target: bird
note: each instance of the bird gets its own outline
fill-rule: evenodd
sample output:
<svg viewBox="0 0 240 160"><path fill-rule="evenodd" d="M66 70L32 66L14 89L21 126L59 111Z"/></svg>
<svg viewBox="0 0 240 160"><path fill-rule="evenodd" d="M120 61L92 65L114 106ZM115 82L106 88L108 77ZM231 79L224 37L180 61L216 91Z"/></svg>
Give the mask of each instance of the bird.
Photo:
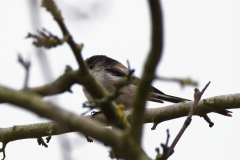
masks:
<svg viewBox="0 0 240 160"><path fill-rule="evenodd" d="M115 83L119 80L123 78L128 76L130 70L117 60L111 58L104 55L97 55L90 57L85 60L86 63L94 77L103 85L106 90L110 93L114 92L115 88ZM126 109L132 108L132 100L135 96L140 79L136 75L132 74L132 80L130 84L120 89L120 94L115 101L118 104L122 104L124 105ZM152 86L150 86L150 90L148 98L149 101L151 101L159 103L165 103L162 101L166 101L174 103L178 103L187 100L187 99L177 97L169 95L166 94L156 88ZM93 99L84 87L83 86L83 90L85 97L89 100L87 101L92 101Z"/></svg>
<svg viewBox="0 0 240 160"><path fill-rule="evenodd" d="M115 83L119 80L129 75L130 70L117 60L111 58L104 55L95 55L86 59L85 61L90 70L92 74L103 86L109 93L113 93L115 90ZM138 85L140 81L140 77L139 79L135 74L132 74L132 80L129 85L127 85L120 89L120 93L122 93L115 99L116 104L122 104L124 105L124 109L129 109L133 108L132 105L132 101L136 93ZM158 89L152 86L150 86L149 94L147 100L150 101L160 103L164 103L164 101L175 103L178 103L184 101L190 101L190 100L169 95L164 93ZM84 86L83 87L83 92L85 96L89 102L93 101L93 99ZM223 111L216 112L223 115L228 116L230 111L225 110L221 110Z"/></svg>

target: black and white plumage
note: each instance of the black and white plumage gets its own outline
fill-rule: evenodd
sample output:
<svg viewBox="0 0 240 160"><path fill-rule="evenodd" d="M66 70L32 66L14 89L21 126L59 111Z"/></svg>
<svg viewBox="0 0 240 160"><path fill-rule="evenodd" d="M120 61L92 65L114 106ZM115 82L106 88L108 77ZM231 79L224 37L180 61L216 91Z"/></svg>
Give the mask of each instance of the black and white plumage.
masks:
<svg viewBox="0 0 240 160"><path fill-rule="evenodd" d="M95 78L105 87L107 91L111 93L115 90L114 85L114 83L124 77L128 76L129 70L129 69L119 62L118 61L103 55L95 55L85 60ZM132 107L131 106L132 100L135 94L137 89L137 85L140 79L138 77L133 74L133 81L128 85L122 88L121 87L120 93L121 92L120 96L115 100L117 104L123 104L127 110L128 109ZM174 103L178 103L182 101L187 100L182 98L172 96L165 94L159 90L152 86L151 87L149 92L149 96L148 100L154 102L163 103L163 101L166 101ZM93 99L84 87L83 91L87 99L90 101Z"/></svg>

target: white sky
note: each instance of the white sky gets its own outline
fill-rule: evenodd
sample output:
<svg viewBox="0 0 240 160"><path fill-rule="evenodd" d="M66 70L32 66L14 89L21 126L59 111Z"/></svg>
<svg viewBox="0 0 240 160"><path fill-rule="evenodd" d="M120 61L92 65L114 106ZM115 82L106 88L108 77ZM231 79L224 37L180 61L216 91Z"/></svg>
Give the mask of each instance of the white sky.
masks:
<svg viewBox="0 0 240 160"><path fill-rule="evenodd" d="M240 87L240 53L240 2L236 0L192 0L162 0L164 16L165 39L164 54L157 70L158 75L169 77L190 77L199 81L201 90L208 81L212 82L202 98L228 94L239 93ZM136 70L136 75L141 76L142 66L149 50L150 30L150 23L148 5L146 0L136 1L116 0L66 1L55 1L61 9L68 27L77 42L84 44L83 56L86 58L98 54L103 54L118 60L124 64L129 60L132 68ZM24 77L24 70L17 62L17 53L21 52L25 57L30 57L32 64L29 85L33 87L45 84L37 56L31 44L32 40L24 39L28 32L35 32L31 26L28 1L9 0L1 2L0 9L0 71L1 75L0 84L16 89L22 89ZM193 117L192 123L177 145L171 160L177 160L181 159L188 160L216 159L223 160L227 159L236 160L240 158L240 129L238 125L240 118L240 110L233 110L233 117L229 118L212 113L209 118L216 124L210 129L203 118ZM67 141L70 145L70 159L108 159L108 150L95 140L93 144L87 143L84 137L76 133L72 133L64 135L52 138L48 148L39 147L35 139L17 141L9 143L6 148L7 160L20 159L61 159L62 154L60 146L59 137ZM171 142L183 124L184 118L161 123L155 131L150 130L151 124L145 126L143 141L144 149L150 157L155 158L155 148L166 140L166 128L170 129ZM9 105L3 104L1 108L0 117L0 127L10 127L16 125L36 123L46 121L32 113ZM67 63L76 69L77 65L73 55L67 45L62 46L46 51L54 78L60 77ZM66 93L58 96L58 104L62 107L77 114L83 113L81 105L86 100L82 93L81 86L72 87L74 94ZM153 85L168 94L191 99L193 94L193 87L187 87L183 89L177 84L157 81ZM49 13L40 7L42 26L53 33L61 36L61 32ZM153 103L148 103L148 107L160 107L165 105Z"/></svg>

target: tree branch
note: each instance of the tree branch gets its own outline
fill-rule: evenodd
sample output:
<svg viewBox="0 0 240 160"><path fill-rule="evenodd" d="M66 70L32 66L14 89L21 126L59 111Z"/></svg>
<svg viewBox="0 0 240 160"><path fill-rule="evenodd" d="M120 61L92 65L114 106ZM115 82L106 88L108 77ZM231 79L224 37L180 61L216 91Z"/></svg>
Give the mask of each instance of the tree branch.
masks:
<svg viewBox="0 0 240 160"><path fill-rule="evenodd" d="M116 141L112 139L119 138L120 133L121 132L116 129L116 134L114 134L110 131L105 130L103 129L103 125L98 122L93 122L93 120L89 119L85 119L74 114L66 111L51 104L45 102L39 99L39 97L22 91L16 91L0 86L0 100L23 107L38 114L39 115L54 120L65 127L64 130L72 130L74 129L97 139L107 144L113 144L113 142L108 141L111 139L116 142ZM106 139L102 136L101 138L101 133L107 134L108 139ZM48 126L45 127L48 127L48 131L52 128ZM17 128L18 127L13 127L13 130ZM89 126L93 126L90 129ZM39 138L42 135L38 135Z"/></svg>
<svg viewBox="0 0 240 160"><path fill-rule="evenodd" d="M189 86L193 85L191 86L198 86L198 82L190 78L171 78L159 76L157 76L156 79L159 80L169 82L176 82L180 84L181 86L182 87Z"/></svg>
<svg viewBox="0 0 240 160"><path fill-rule="evenodd" d="M16 140L30 138L36 138L45 136L49 136L49 131L53 131L51 135L56 135L75 131L79 131L105 143L111 146L117 150L122 155L124 155L130 159L138 154L142 157L148 159L142 150L138 147L133 147L135 143L133 145L131 142L124 134L124 133L117 129L114 129L114 132L106 130L102 127L106 126L101 123L94 121L88 117L80 117L71 113L65 111L50 104L45 103L38 98L28 94L22 91L13 91L3 87L0 87L0 99L13 104L17 105L21 105L30 110L35 112L41 116L42 116L58 121L59 123L50 122L46 123L25 125L19 126L15 126L8 128L1 128L0 131L1 137L0 141L5 143ZM159 108L150 109L146 109L145 114L144 122L146 123L159 122L159 120L164 121L185 116L187 115L193 102L181 102L183 103L175 104L170 106ZM235 94L231 95L227 95L214 97L206 99L200 101L195 113L195 115L205 115L208 113L226 109L240 108L240 94ZM103 114L98 114L92 118L105 122L107 122ZM124 111L129 120L131 117L131 111ZM132 153L127 153L123 148L133 148L136 150L128 150ZM56 114L51 114L54 112Z"/></svg>
<svg viewBox="0 0 240 160"><path fill-rule="evenodd" d="M27 88L28 86L29 76L29 72L31 64L30 60L24 60L21 54L19 52L18 57L18 62L23 66L25 70L25 74L24 87L22 88Z"/></svg>
<svg viewBox="0 0 240 160"><path fill-rule="evenodd" d="M59 94L67 91L69 92L73 92L71 90L71 86L77 83L78 84L83 83L80 81L82 80L78 78L80 70L74 70L76 71L71 70L69 66L65 67L67 68L64 74L58 78L58 79L53 82L42 86L30 88L28 88L28 90L36 93L42 96L47 96Z"/></svg>
<svg viewBox="0 0 240 160"><path fill-rule="evenodd" d="M146 100L148 96L148 92L147 92L150 88L151 83L155 75L154 76L155 69L161 57L163 45L163 26L161 9L160 2L159 0L149 0L150 9L151 15L152 30L151 37L152 35L151 46L152 44L151 49L144 67L144 71L137 92L137 94L134 99L133 104L134 107L133 116L131 123L132 126L130 131L130 135L139 146L141 142L142 128L142 127L144 112L145 108Z"/></svg>
<svg viewBox="0 0 240 160"><path fill-rule="evenodd" d="M53 130L52 135L56 135L78 131L73 128L69 129L58 123L52 122L47 122L45 123L40 123L24 125L19 125L7 128L0 128L0 142L9 141L13 141L22 139L33 138L48 136L48 132L51 128ZM181 103L175 104L168 106L157 108L147 108L145 112L144 118L144 123L153 123L157 121L162 122L170 120L187 116L193 103L194 102L183 102ZM193 114L198 116L205 115L209 113L219 111L225 109L236 109L240 108L240 93L236 94L224 95L204 99L200 101L196 110ZM99 113L93 117L91 115L87 116L81 117L84 121L91 120L96 120L105 123L100 125L104 126L111 125L107 120L103 114ZM128 119L131 119L132 111L128 110L124 112Z"/></svg>
<svg viewBox="0 0 240 160"><path fill-rule="evenodd" d="M191 102L183 102L164 107L158 108L146 109L145 114L145 123L150 123L155 122L160 123L165 121L183 117L187 115L190 110L191 106L193 105L193 101L189 101ZM240 108L240 93L236 94L224 95L204 99L200 101L196 110L193 115L203 116L209 113L219 111L226 109L235 109Z"/></svg>
<svg viewBox="0 0 240 160"><path fill-rule="evenodd" d="M72 50L80 68L79 77L81 77L84 87L86 88L93 98L98 99L105 97L108 93L98 81L90 74L89 70L84 61L81 53L83 46L83 44L78 45L74 40L72 36L68 30L63 20L63 18L60 11L53 0L43 0L42 2L42 6L44 6L48 12L49 11L52 15L54 19L55 19L61 30L63 35L65 38L71 49ZM106 103L105 102L104 107L102 105L98 106L105 115L109 121L110 121L115 125L123 129L128 128L128 124L125 117L124 116L123 112L119 109L117 109L117 106L115 102L111 101L110 101Z"/></svg>
<svg viewBox="0 0 240 160"><path fill-rule="evenodd" d="M200 93L199 89L195 88L194 99L194 103L193 103L191 108L185 121L182 127L172 143L168 151L167 150L167 155L166 159L167 159L171 156L174 151L174 149L176 145L189 125L190 125L192 118L193 115L203 94L205 90L206 90L210 83L210 81L203 89Z"/></svg>
<svg viewBox="0 0 240 160"><path fill-rule="evenodd" d="M55 122L47 122L45 123L40 123L24 125L16 125L12 127L6 128L0 128L0 132L2 136L0 138L0 142L9 142L17 140L32 138L35 138L47 136L49 135L48 133L52 128L53 132L52 135L57 135L75 131L77 131L72 129L67 128L63 125L61 125Z"/></svg>
<svg viewBox="0 0 240 160"><path fill-rule="evenodd" d="M52 0L43 0L42 2L42 6L44 6L52 15L55 20L58 24L61 30L64 37L67 37L66 40L72 50L79 65L79 67L83 69L87 67L84 67L84 61L82 57L81 52L83 46L82 44L80 45L76 44L72 36L68 30L64 22L63 23L63 18L60 11L57 7L54 1Z"/></svg>
<svg viewBox="0 0 240 160"><path fill-rule="evenodd" d="M95 121L89 118L84 118L74 114L66 111L49 103L42 101L37 95L31 94L27 92L21 91L16 91L0 86L0 101L2 101L17 105L21 107L29 110L36 113L40 116L42 116L53 120L64 126L62 131L71 131L75 130L80 132L86 135L88 135L102 142L106 145L113 147L119 154L128 159L132 159L135 157L140 160L144 160L149 159L143 150L139 146L135 146L129 139L126 139L124 132L115 127L111 130L105 129L103 124L97 121ZM37 138L45 135L41 135L41 134L49 135L49 131L55 129L48 125L44 128L48 131L40 134L36 133L38 134ZM14 138L12 140L15 140L18 138L14 137L16 131L20 131L17 126L11 127L13 128L8 128L8 131L11 130ZM9 137L5 137L4 144L11 140ZM33 138L33 132L31 132L31 138ZM58 130L57 134L61 133ZM25 135L21 134L20 137ZM127 147L128 151L125 150Z"/></svg>
<svg viewBox="0 0 240 160"><path fill-rule="evenodd" d="M53 130L52 135L57 135L77 131L76 129L72 128L67 128L62 125L58 123L52 122L45 122L47 123L42 123L23 125L17 125L12 127L6 128L0 128L0 135L3 137L0 137L0 142L20 140L23 139L43 137L49 135L48 132L51 128ZM184 117L188 114L193 102L184 102L168 106L157 108L149 108L145 110L144 123L165 122L164 121L172 120L178 118ZM240 92L239 94L223 95L201 100L199 103L197 108L194 114L195 115L199 116L218 111L225 109L236 109L240 108ZM103 114L99 113L93 117L91 116L80 117L86 120L92 119L105 123L100 125L104 126L111 125L107 120ZM128 111L123 111L128 119L131 119L132 113L129 109Z"/></svg>
<svg viewBox="0 0 240 160"><path fill-rule="evenodd" d="M144 113L143 123L160 123L166 121L175 119L187 116L194 102L192 101L186 101L179 103L157 108L149 108L145 109L145 115ZM236 94L231 94L212 97L201 100L198 104L198 106L194 113L194 115L203 117L209 113L215 112L227 109L236 109L240 108L240 93ZM93 117L93 118L102 122L108 125L110 125L107 121L103 114L98 114ZM130 110L123 111L129 120L131 120L133 112Z"/></svg>

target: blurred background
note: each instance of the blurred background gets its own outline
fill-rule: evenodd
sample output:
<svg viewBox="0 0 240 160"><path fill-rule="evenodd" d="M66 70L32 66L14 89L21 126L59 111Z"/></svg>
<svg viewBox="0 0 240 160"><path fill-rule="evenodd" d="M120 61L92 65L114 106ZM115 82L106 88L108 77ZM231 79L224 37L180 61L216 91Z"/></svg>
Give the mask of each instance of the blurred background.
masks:
<svg viewBox="0 0 240 160"><path fill-rule="evenodd" d="M199 82L198 88L202 89L208 81L212 82L204 94L202 99L219 95L240 93L240 31L240 2L236 0L225 1L221 0L161 0L164 19L164 49L162 59L157 69L157 76L184 78L189 77ZM143 66L150 47L150 19L148 1L144 0L62 0L55 0L56 4L60 9L69 30L77 42L85 45L82 53L84 58L99 54L106 55L119 61L126 65L126 60L128 59L137 76L141 76ZM32 39L24 39L29 32L35 33L44 27L52 33L61 37L61 31L49 13L44 8L40 7L40 0L27 0L23 1L13 0L1 1L0 12L0 84L15 89L19 89L23 87L25 72L23 68L17 61L17 56L20 52L24 58L31 61L29 87L35 87L48 83L59 77L64 71L66 65L70 65L73 69L77 69L77 63L70 49L66 44L49 50L35 48L32 44ZM183 159L188 160L216 159L223 160L228 159L235 160L240 159L240 129L238 125L240 121L240 110L233 110L233 118L226 117L212 113L208 115L215 124L211 129L202 118L194 116L191 124L175 148L175 152L170 159L175 160ZM94 139L94 143L89 144L81 133L70 133L52 137L48 149L38 145L36 139L20 140L9 143L6 148L6 160L21 159L45 159L74 160L99 159L109 159L108 154L109 149ZM151 131L152 124L144 124L143 148L151 158L155 158L155 148L160 147L160 143L165 143L166 137L166 129L170 129L170 143L176 135L184 122L185 118L181 118L159 124L156 130ZM31 124L49 121L32 113L9 104L1 104L0 121L0 127L11 127L15 125ZM73 94L67 93L45 98L46 101L50 101L67 110L79 115L85 111L81 106L86 100L79 85L72 86ZM154 81L153 85L164 93L189 99L193 99L193 86L181 87L178 83L158 81ZM146 107L162 107L171 103L157 104L150 101Z"/></svg>

